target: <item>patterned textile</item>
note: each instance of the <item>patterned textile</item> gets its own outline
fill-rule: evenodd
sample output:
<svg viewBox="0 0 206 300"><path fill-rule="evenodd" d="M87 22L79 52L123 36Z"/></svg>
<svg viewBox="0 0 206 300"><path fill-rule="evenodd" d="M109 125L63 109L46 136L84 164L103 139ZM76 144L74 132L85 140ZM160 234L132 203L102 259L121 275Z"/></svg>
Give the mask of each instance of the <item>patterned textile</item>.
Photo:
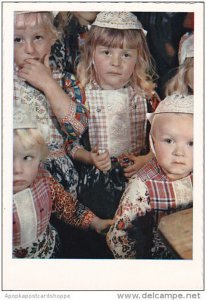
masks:
<svg viewBox="0 0 206 300"><path fill-rule="evenodd" d="M56 40L56 42L52 45L51 50L50 56L49 58L50 66L52 70L58 69L59 71L63 72L65 68L65 50L64 43L60 40Z"/></svg>
<svg viewBox="0 0 206 300"><path fill-rule="evenodd" d="M79 82L75 79L74 75L73 75L69 73L65 73L64 79L64 83L63 87L65 91L71 98L74 102L69 104L70 105L69 109L70 113L60 120L61 125L63 130L67 133L68 136L67 141L67 147L71 152L71 146L74 142L76 138L76 136L81 136L88 124L88 120L89 114L85 106L84 107L85 101L85 94L83 89ZM75 131L74 133L74 129L75 127ZM75 102L75 107L74 105ZM68 147L69 144L69 149Z"/></svg>
<svg viewBox="0 0 206 300"><path fill-rule="evenodd" d="M146 132L146 121L147 103L145 98L140 97L134 93L132 87L123 88L118 90L108 90L94 89L94 86L90 84L86 88L86 104L89 108L90 113L89 124L89 135L90 143L92 148L97 144L100 151L109 150L111 157L116 157L124 153L133 152L139 154L145 144Z"/></svg>
<svg viewBox="0 0 206 300"><path fill-rule="evenodd" d="M147 236L143 234L143 225L138 224L138 219L145 218L149 214L153 216L154 224L151 222L147 222L148 225L147 232L152 230L156 231L161 217L180 209L183 209L192 205L193 200L192 189L192 174L182 179L174 181L169 181L158 165L156 159L152 158L143 168L138 171L136 175L131 178L124 193L117 211L115 215L115 224L112 225L107 235L107 242L115 258L136 258L136 250L142 241L137 238L142 233L145 239ZM158 254L155 254L154 251L159 251L157 245L157 234L155 234L155 238L153 240L153 254L150 253L152 257L157 258ZM133 230L132 227L136 223L140 228L134 229L138 234L128 234L128 232ZM161 250L161 258L165 257L164 256ZM151 253L151 248L146 250ZM150 247L152 247L151 242L150 243Z"/></svg>
<svg viewBox="0 0 206 300"><path fill-rule="evenodd" d="M25 246L19 246L13 247L13 258L31 258L47 258L47 259L55 257L55 255L59 250L59 239L56 231L49 223L45 231L35 240L29 244Z"/></svg>
<svg viewBox="0 0 206 300"><path fill-rule="evenodd" d="M81 26L79 23L78 19L74 16L72 16L72 17L64 29L64 37L65 53L65 70L68 72L75 74L76 72L76 68L79 61L80 55L80 50L84 43L87 31L88 31L88 26Z"/></svg>
<svg viewBox="0 0 206 300"><path fill-rule="evenodd" d="M13 255L19 257L21 252L21 257L29 257L30 254L33 257L47 257L52 254L54 247L55 235L54 230L48 225L52 213L56 214L58 218L71 225L85 229L87 229L91 223L94 215L68 193L64 189L46 170L40 168L36 178L29 190L30 194L23 194L21 192L14 195L13 210L13 247L14 245ZM49 252L49 254L44 252L45 247Z"/></svg>
<svg viewBox="0 0 206 300"><path fill-rule="evenodd" d="M78 195L78 199L86 206L90 208L98 217L105 219L112 219L118 206L121 197L126 186L127 182L126 178L124 176L122 168L118 162L113 162L112 167L107 173L103 173L94 166L90 165L86 165L82 164L80 167L79 176L79 182L77 190Z"/></svg>
<svg viewBox="0 0 206 300"><path fill-rule="evenodd" d="M90 115L89 122L89 136L87 131L82 137L82 144L86 150L90 151L93 146L98 145L99 151L109 150L111 155L112 167L106 174L98 170L95 166L83 164L79 165L79 182L77 190L79 200L91 209L97 215L102 218L113 218L121 197L127 184L127 180L124 175L123 168L127 166L131 163L127 157L128 152L133 152L137 155L141 154L146 146L146 125L147 99L134 95L133 89L129 87L118 90L112 91L101 90L97 83L94 82L86 87L86 106L88 107Z"/></svg>
<svg viewBox="0 0 206 300"><path fill-rule="evenodd" d="M36 113L38 121L43 125L46 124L49 128L49 133L47 143L51 154L46 164L47 168L57 180L64 185L67 190L76 195L76 188L78 180L78 175L68 155L71 149L71 145L79 135L83 133L87 124L87 113L86 109L81 101L81 94L79 88L68 89L70 93L75 92L71 99L75 100L78 92L78 102L76 103L68 98L68 109L65 113L65 118L57 120L51 108L49 103L43 93L42 93L17 76L15 65L14 76L14 100L16 104L23 103L28 104ZM64 79L64 74L57 69L53 67L53 78L55 78L62 87L65 77ZM72 86L75 86L75 80L73 77ZM56 61L54 65L56 66Z"/></svg>
<svg viewBox="0 0 206 300"><path fill-rule="evenodd" d="M45 169L49 171L56 180L63 186L65 190L72 194L75 199L77 195L76 188L77 190L78 180L78 173L73 164L69 156L61 154L61 150L57 150L57 151L51 153L48 158L44 161L44 165Z"/></svg>

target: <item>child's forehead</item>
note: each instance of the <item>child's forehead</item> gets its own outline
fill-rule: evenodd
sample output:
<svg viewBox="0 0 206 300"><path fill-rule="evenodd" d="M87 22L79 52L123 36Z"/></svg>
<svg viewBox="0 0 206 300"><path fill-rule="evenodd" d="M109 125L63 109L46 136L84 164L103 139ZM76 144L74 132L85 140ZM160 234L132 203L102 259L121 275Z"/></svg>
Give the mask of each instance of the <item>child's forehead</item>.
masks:
<svg viewBox="0 0 206 300"><path fill-rule="evenodd" d="M168 130L174 128L179 128L178 130L181 129L179 126L186 122L186 124L193 124L193 114L175 113L162 113L160 114L156 114L153 119L152 123L153 131L156 130Z"/></svg>
<svg viewBox="0 0 206 300"><path fill-rule="evenodd" d="M33 28L37 27L42 29L46 29L47 26L48 28L48 23L46 22L46 18L44 17L39 13L32 13L30 14L24 14L16 15L15 20L15 29L20 29Z"/></svg>
<svg viewBox="0 0 206 300"><path fill-rule="evenodd" d="M158 113L160 114L155 114L154 117L155 120L158 121L169 123L167 122L177 120L177 118L180 118L181 120L185 120L189 118L191 119L193 118L193 114L185 113Z"/></svg>
<svg viewBox="0 0 206 300"><path fill-rule="evenodd" d="M94 45L96 46L100 45L109 47L114 48L119 48L124 49L122 48L131 49L136 49L138 45L141 47L140 42L141 39L139 31L135 30L121 30L109 28L105 28L95 27L91 30L91 34Z"/></svg>

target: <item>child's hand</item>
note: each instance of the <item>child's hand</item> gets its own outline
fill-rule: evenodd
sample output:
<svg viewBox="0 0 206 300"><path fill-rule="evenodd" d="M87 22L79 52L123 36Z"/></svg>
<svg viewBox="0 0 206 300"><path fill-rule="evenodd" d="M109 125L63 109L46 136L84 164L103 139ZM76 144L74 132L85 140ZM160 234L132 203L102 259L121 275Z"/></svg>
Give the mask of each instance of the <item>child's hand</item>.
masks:
<svg viewBox="0 0 206 300"><path fill-rule="evenodd" d="M46 55L44 59L44 63L41 63L41 62L34 59L27 59L25 64L24 64L23 68L20 69L18 73L19 76L24 79L36 88L44 92L44 91L54 80L52 76L49 64L49 55Z"/></svg>
<svg viewBox="0 0 206 300"><path fill-rule="evenodd" d="M128 154L127 156L129 160L133 162L133 164L125 168L124 169L124 175L126 178L130 178L140 169L144 166L147 161L153 157L152 151L146 155L138 156L137 156L133 154Z"/></svg>
<svg viewBox="0 0 206 300"><path fill-rule="evenodd" d="M96 147L98 146L94 147L90 153L91 157L92 164L96 166L99 170L105 172L111 169L111 161L110 156L108 151L103 152L105 153L99 154L98 147Z"/></svg>
<svg viewBox="0 0 206 300"><path fill-rule="evenodd" d="M124 174L126 178L130 178L135 174L136 174L137 171L144 165L145 161L143 158L143 156L136 156L132 154L128 154L127 156L129 160L133 162L134 163L129 166L125 168L124 169Z"/></svg>
<svg viewBox="0 0 206 300"><path fill-rule="evenodd" d="M91 224L91 228L95 230L98 233L104 235L107 233L110 227L110 226L114 224L114 220L108 219L102 219L96 216L95 216Z"/></svg>

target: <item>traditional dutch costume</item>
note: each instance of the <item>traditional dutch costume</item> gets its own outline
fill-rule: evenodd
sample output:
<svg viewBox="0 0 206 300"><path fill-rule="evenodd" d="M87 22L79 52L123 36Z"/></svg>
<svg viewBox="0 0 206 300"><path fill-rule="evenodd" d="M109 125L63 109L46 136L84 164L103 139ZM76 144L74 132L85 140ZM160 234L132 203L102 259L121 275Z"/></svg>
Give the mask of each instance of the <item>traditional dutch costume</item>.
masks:
<svg viewBox="0 0 206 300"><path fill-rule="evenodd" d="M129 83L120 89L112 90L103 90L94 79L85 86L86 105L90 113L89 122L88 137L82 139L82 143L85 149L89 151L97 146L100 154L108 151L110 154L112 165L111 169L105 173L101 171L92 165L79 164L79 173L78 196L80 200L101 218L113 218L115 212L122 194L127 184L127 180L125 176L123 167L126 167L133 163L128 159L128 154L140 155L147 154L149 151L147 140L147 122L146 115L148 108L151 104L157 103L157 99L150 101L142 90L142 95L138 95ZM96 21L91 25L107 28L112 28L125 30L130 29L139 30L146 34L141 24L132 13L124 12L102 12L97 15ZM75 156L74 149L71 153Z"/></svg>
<svg viewBox="0 0 206 300"><path fill-rule="evenodd" d="M52 69L52 76L65 90L73 101L68 98L68 109L65 113L65 117L61 119L57 119L52 110L48 101L43 93L26 82L17 75L18 66L14 66L14 105L24 104L28 104L35 114L37 119L42 126L49 126L49 134L46 142L47 142L50 152L49 156L45 163L47 169L64 187L68 191L72 193L75 198L76 196L76 188L78 180L78 174L74 167L69 155L71 148L71 144L74 143L75 139L83 133L87 125L87 111L83 104L84 98L78 85L73 75L69 74L65 74L62 70L63 67L62 62L63 60L61 50L61 42L55 44L60 46L55 49L56 52L52 54L50 61ZM67 83L67 75L69 78L69 87Z"/></svg>
<svg viewBox="0 0 206 300"><path fill-rule="evenodd" d="M107 240L109 247L112 251L115 258L166 258L171 257L158 235L157 230L157 226L162 216L167 215L181 209L191 207L193 199L192 190L192 174L182 179L174 181L169 181L159 166L155 158L152 158L142 169L138 171L136 175L131 178L123 196L115 216L115 224L111 228L107 236ZM136 227L132 233L131 226L133 223ZM139 218L141 220L135 221Z"/></svg>
<svg viewBox="0 0 206 300"><path fill-rule="evenodd" d="M59 247L59 241L57 231L49 224L52 212L61 220L73 226L80 227L87 230L94 216L89 210L85 210L85 208L67 192L63 188L48 172L40 167L35 180L30 187L14 195L13 200L13 258L51 258L58 255Z"/></svg>
<svg viewBox="0 0 206 300"><path fill-rule="evenodd" d="M172 181L168 179L166 175L158 163L156 157L154 157L131 178L125 191L121 199L120 204L114 218L116 222L111 226L107 236L107 243L115 258L172 258L171 254L159 236L157 231L157 227L162 216L173 213L178 210L187 208L192 206L193 202L193 188L192 173L180 179ZM151 124L155 114L168 113L180 113L193 114L193 96L186 96L174 94L165 98L158 106L154 113L149 116ZM150 141L152 150L155 156L155 148L151 137Z"/></svg>
<svg viewBox="0 0 206 300"><path fill-rule="evenodd" d="M102 90L96 83L87 85L85 90L86 100L86 105L90 111L89 126L89 147L86 145L87 150L91 150L95 145L98 145L99 152L102 153L107 149L111 155L112 167L106 174L97 169L95 166L83 164L80 166L78 192L78 196L81 201L100 217L105 218L112 218L117 208L121 196L126 186L127 181L123 173L122 163L126 166L130 163L127 158L127 153L132 153L136 155L144 154L146 141L146 132L147 122L146 118L147 108L147 98L136 95L131 87L127 87L117 90Z"/></svg>

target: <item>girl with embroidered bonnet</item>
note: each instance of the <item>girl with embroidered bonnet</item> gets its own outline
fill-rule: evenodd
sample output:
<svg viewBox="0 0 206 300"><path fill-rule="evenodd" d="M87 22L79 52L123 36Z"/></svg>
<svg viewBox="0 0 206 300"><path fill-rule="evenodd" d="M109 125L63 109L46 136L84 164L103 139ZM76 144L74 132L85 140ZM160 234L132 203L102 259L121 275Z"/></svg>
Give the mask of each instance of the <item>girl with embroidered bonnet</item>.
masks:
<svg viewBox="0 0 206 300"><path fill-rule="evenodd" d="M193 95L181 95L176 93L166 97L160 104L150 118L151 122L150 142L154 157L130 179L129 183L120 201L120 204L114 218L114 225L111 226L107 236L107 242L115 258L172 258L171 254L158 236L157 227L161 217L169 214L178 210L187 208L192 206L193 200L192 174L193 170Z"/></svg>
<svg viewBox="0 0 206 300"><path fill-rule="evenodd" d="M175 76L173 77L166 83L166 87L165 91L166 95L169 95L176 91L182 94L193 94L194 76L194 35L192 32L188 32L183 35L180 41L179 46L178 59L179 57L179 66L177 69Z"/></svg>
<svg viewBox="0 0 206 300"><path fill-rule="evenodd" d="M59 242L57 232L50 224L50 218L52 213L56 214L58 218L71 225L85 229L91 228L100 233L106 229L113 222L110 220L102 220L97 217L90 211L86 209L80 216L78 213L80 203L69 193L65 191L63 187L43 166L43 162L46 158L49 152L45 140L48 133L46 126L42 127L36 120L34 113L27 104L16 106L14 110L14 148L13 171L13 191L14 195L13 200L13 257L18 258L50 258L58 256Z"/></svg>
<svg viewBox="0 0 206 300"><path fill-rule="evenodd" d="M135 16L129 12L100 12L97 16L88 33L77 71L77 77L85 89L86 103L90 113L89 124L89 136L82 139L82 147L74 145L72 152L73 158L79 162L80 178L78 189L79 199L99 216L105 218L112 218L116 210L120 198L126 186L128 180L151 156L147 147L147 124L146 115L149 105L157 105L158 100L155 96L154 89L155 85L152 81L153 70L150 56L145 37L146 33Z"/></svg>

